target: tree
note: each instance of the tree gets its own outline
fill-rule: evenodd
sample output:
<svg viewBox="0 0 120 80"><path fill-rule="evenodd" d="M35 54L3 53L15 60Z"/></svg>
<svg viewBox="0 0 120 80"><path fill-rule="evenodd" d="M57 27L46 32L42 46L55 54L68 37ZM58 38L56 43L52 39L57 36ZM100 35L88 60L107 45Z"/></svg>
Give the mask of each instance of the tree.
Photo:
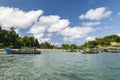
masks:
<svg viewBox="0 0 120 80"><path fill-rule="evenodd" d="M34 44L35 47L39 47L40 46L38 41L39 40L35 39Z"/></svg>
<svg viewBox="0 0 120 80"><path fill-rule="evenodd" d="M1 32L2 28L0 25L0 30Z"/></svg>
<svg viewBox="0 0 120 80"><path fill-rule="evenodd" d="M96 40L87 42L83 45L79 47L84 48L82 47L86 48L90 48L101 47L111 46L111 42L115 42L120 43L120 37L117 35L108 35L110 36L106 36L102 38L96 38Z"/></svg>
<svg viewBox="0 0 120 80"><path fill-rule="evenodd" d="M4 43L0 43L0 48L3 48L4 47Z"/></svg>
<svg viewBox="0 0 120 80"><path fill-rule="evenodd" d="M78 47L74 44L71 44L70 47L70 49L76 49Z"/></svg>
<svg viewBox="0 0 120 80"><path fill-rule="evenodd" d="M30 37L26 36L25 37L21 37L15 32L15 28L14 27L10 27L12 28L8 31L3 29L4 30L0 30L0 47L3 47L1 48L6 47L17 48L21 48L19 47L26 45L24 46L31 47L39 47L39 43L38 40L31 36Z"/></svg>
<svg viewBox="0 0 120 80"><path fill-rule="evenodd" d="M51 43L47 42L42 43L40 44L41 48L46 48L51 49L52 48Z"/></svg>
<svg viewBox="0 0 120 80"><path fill-rule="evenodd" d="M68 50L70 48L69 44L62 44L61 47L62 45L62 49Z"/></svg>

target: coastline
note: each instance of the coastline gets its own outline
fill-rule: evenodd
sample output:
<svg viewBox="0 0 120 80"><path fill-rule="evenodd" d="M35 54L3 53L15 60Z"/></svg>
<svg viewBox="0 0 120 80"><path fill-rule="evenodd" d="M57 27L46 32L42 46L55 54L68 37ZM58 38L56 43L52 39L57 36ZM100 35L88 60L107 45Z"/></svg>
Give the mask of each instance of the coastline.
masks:
<svg viewBox="0 0 120 80"><path fill-rule="evenodd" d="M63 51L63 49L42 49L38 48L35 50L42 51ZM0 49L0 51L4 51L4 49ZM19 50L17 49L11 49L14 50Z"/></svg>
<svg viewBox="0 0 120 80"><path fill-rule="evenodd" d="M63 49L41 49L37 48L36 50L41 51L63 51Z"/></svg>

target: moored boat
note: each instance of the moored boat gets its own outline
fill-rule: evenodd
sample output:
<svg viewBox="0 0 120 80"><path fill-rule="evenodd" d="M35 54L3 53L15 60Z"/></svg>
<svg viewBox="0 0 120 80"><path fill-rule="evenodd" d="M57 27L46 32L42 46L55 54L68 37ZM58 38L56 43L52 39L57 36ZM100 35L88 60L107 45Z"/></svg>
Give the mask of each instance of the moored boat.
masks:
<svg viewBox="0 0 120 80"><path fill-rule="evenodd" d="M100 52L96 51L84 51L80 53L84 54L98 54Z"/></svg>
<svg viewBox="0 0 120 80"><path fill-rule="evenodd" d="M112 53L120 53L120 49L118 48L109 48L107 51L107 52Z"/></svg>
<svg viewBox="0 0 120 80"><path fill-rule="evenodd" d="M95 49L88 49L84 50L81 50L81 53L84 54L98 54L99 52L99 50Z"/></svg>
<svg viewBox="0 0 120 80"><path fill-rule="evenodd" d="M7 54L41 54L41 51L35 51L37 50L33 51L35 50L29 51L24 51L18 50L20 51L9 49L10 48L6 48L4 49Z"/></svg>

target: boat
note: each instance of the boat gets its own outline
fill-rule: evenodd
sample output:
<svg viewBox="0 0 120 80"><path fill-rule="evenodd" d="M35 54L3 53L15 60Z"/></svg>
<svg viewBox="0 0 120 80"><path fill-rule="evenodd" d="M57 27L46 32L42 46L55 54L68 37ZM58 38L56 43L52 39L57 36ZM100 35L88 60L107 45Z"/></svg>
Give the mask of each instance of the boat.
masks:
<svg viewBox="0 0 120 80"><path fill-rule="evenodd" d="M100 52L98 51L83 51L80 53L85 54L98 54Z"/></svg>
<svg viewBox="0 0 120 80"><path fill-rule="evenodd" d="M41 54L41 51L32 50L28 50L30 51L23 49L25 50L18 49L20 50L14 50L7 48L4 49L7 54Z"/></svg>
<svg viewBox="0 0 120 80"><path fill-rule="evenodd" d="M109 48L107 51L107 52L112 53L120 53L120 49L118 48Z"/></svg>
<svg viewBox="0 0 120 80"><path fill-rule="evenodd" d="M84 50L79 51L83 54L98 54L99 52L99 50L95 49L88 49Z"/></svg>

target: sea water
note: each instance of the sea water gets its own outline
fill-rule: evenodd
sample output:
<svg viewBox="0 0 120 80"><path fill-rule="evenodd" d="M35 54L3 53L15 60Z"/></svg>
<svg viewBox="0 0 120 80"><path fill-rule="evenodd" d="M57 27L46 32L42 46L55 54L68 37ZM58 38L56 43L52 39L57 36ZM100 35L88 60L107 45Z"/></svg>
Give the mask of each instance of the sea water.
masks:
<svg viewBox="0 0 120 80"><path fill-rule="evenodd" d="M79 52L72 52L54 51L45 51L38 55L9 55L1 54L0 57L0 80L120 80L120 53L113 53L115 54L108 53L90 54L82 54Z"/></svg>

